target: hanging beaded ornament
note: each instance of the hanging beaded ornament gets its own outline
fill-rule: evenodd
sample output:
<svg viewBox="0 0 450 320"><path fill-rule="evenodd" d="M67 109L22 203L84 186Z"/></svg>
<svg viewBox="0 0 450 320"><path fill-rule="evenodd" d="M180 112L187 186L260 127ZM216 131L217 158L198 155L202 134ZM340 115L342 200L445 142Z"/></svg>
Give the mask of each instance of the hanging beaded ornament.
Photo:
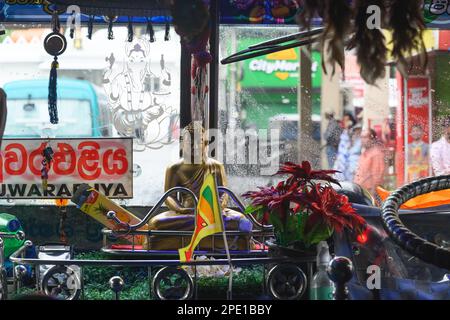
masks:
<svg viewBox="0 0 450 320"><path fill-rule="evenodd" d="M67 47L67 43L66 39L63 34L60 33L60 24L58 14L55 10L52 17L52 26L53 32L47 35L44 41L44 47L47 53L54 56L54 60L51 65L49 81L48 107L49 111L50 121L53 125L58 123L57 100L57 68L59 67L58 60L58 56L65 52Z"/></svg>

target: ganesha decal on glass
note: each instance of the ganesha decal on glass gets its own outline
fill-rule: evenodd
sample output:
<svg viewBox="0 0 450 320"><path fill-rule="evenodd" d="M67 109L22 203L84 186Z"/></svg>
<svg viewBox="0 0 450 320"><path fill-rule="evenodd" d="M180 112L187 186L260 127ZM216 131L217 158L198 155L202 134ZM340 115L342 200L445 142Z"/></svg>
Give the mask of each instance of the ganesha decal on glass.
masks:
<svg viewBox="0 0 450 320"><path fill-rule="evenodd" d="M123 63L117 62L114 53L105 59L110 64L103 72L103 86L107 96L112 113L112 120L115 128L120 136L134 137L134 151L142 151L146 149L158 149L175 141L174 132L177 128L179 116L170 98L172 81L170 72L166 67L163 53L159 58L159 70L150 70L155 64L151 65L151 51L149 41L142 39L136 39L131 42L126 42Z"/></svg>

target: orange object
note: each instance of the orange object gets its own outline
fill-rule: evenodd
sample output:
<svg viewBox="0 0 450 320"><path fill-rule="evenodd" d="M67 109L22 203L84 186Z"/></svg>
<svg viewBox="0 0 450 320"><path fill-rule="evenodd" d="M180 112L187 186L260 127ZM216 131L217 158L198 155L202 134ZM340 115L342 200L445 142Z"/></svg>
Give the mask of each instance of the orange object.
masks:
<svg viewBox="0 0 450 320"><path fill-rule="evenodd" d="M108 218L107 213L111 211L115 212L117 218L124 223L132 225L141 222L141 219L136 216L107 197L92 187L86 184L82 184L78 188L71 200L80 210L93 218L106 227L111 230L126 230L125 226L118 225L115 221ZM121 238L130 243L132 242L136 245L147 245L147 238L143 235L137 235L135 236L125 236ZM149 228L146 224L138 230L146 230Z"/></svg>
<svg viewBox="0 0 450 320"><path fill-rule="evenodd" d="M68 199L55 199L55 205L58 207L64 207L68 205L69 201Z"/></svg>
<svg viewBox="0 0 450 320"><path fill-rule="evenodd" d="M433 192L418 196L408 201L401 206L401 209L421 209L450 204L450 189ZM376 188L377 193L383 201L389 196L391 192L379 187Z"/></svg>

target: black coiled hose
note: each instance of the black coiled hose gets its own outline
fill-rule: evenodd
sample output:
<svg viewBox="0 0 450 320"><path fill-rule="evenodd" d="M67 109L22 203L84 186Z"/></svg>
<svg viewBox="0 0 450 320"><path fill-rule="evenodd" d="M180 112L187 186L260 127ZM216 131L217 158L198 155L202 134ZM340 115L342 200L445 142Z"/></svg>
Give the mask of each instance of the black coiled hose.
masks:
<svg viewBox="0 0 450 320"><path fill-rule="evenodd" d="M401 221L398 212L401 205L414 197L431 192L445 190L450 188L450 175L444 175L446 176L432 177L416 181L401 188L392 193L383 204L381 214L384 227L391 238L404 250L427 263L432 264L440 268L450 270L450 249L442 248L420 237L408 229ZM449 191L449 199L450 197L450 190Z"/></svg>

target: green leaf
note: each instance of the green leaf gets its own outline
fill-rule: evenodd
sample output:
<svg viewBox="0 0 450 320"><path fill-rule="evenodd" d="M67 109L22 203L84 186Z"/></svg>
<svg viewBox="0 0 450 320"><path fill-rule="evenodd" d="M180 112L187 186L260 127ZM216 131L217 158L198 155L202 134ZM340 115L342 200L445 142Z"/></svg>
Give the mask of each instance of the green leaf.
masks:
<svg viewBox="0 0 450 320"><path fill-rule="evenodd" d="M247 214L252 214L263 209L264 207L262 205L254 206L252 205L250 205L246 207L244 213Z"/></svg>
<svg viewBox="0 0 450 320"><path fill-rule="evenodd" d="M308 246L316 244L327 239L332 235L333 231L333 230L328 227L327 225L323 224L318 224L314 226L314 228L306 235L305 240L305 242Z"/></svg>
<svg viewBox="0 0 450 320"><path fill-rule="evenodd" d="M308 217L309 216L307 212L303 212L299 214L298 215L298 221L299 227L298 225L300 237L299 241L300 240L304 240L305 238L305 230L306 224Z"/></svg>
<svg viewBox="0 0 450 320"><path fill-rule="evenodd" d="M280 217L275 212L275 215L272 211L269 216L269 222L273 225L276 238L278 244L284 246L288 244L289 242L289 237L288 233L285 229L285 227L282 222Z"/></svg>
<svg viewBox="0 0 450 320"><path fill-rule="evenodd" d="M298 219L299 218L295 215L287 216L286 227L287 232L293 232L297 231Z"/></svg>
<svg viewBox="0 0 450 320"><path fill-rule="evenodd" d="M279 216L276 214L271 213L269 216L269 222L273 225L274 229L280 231L280 232L284 232L284 226Z"/></svg>

